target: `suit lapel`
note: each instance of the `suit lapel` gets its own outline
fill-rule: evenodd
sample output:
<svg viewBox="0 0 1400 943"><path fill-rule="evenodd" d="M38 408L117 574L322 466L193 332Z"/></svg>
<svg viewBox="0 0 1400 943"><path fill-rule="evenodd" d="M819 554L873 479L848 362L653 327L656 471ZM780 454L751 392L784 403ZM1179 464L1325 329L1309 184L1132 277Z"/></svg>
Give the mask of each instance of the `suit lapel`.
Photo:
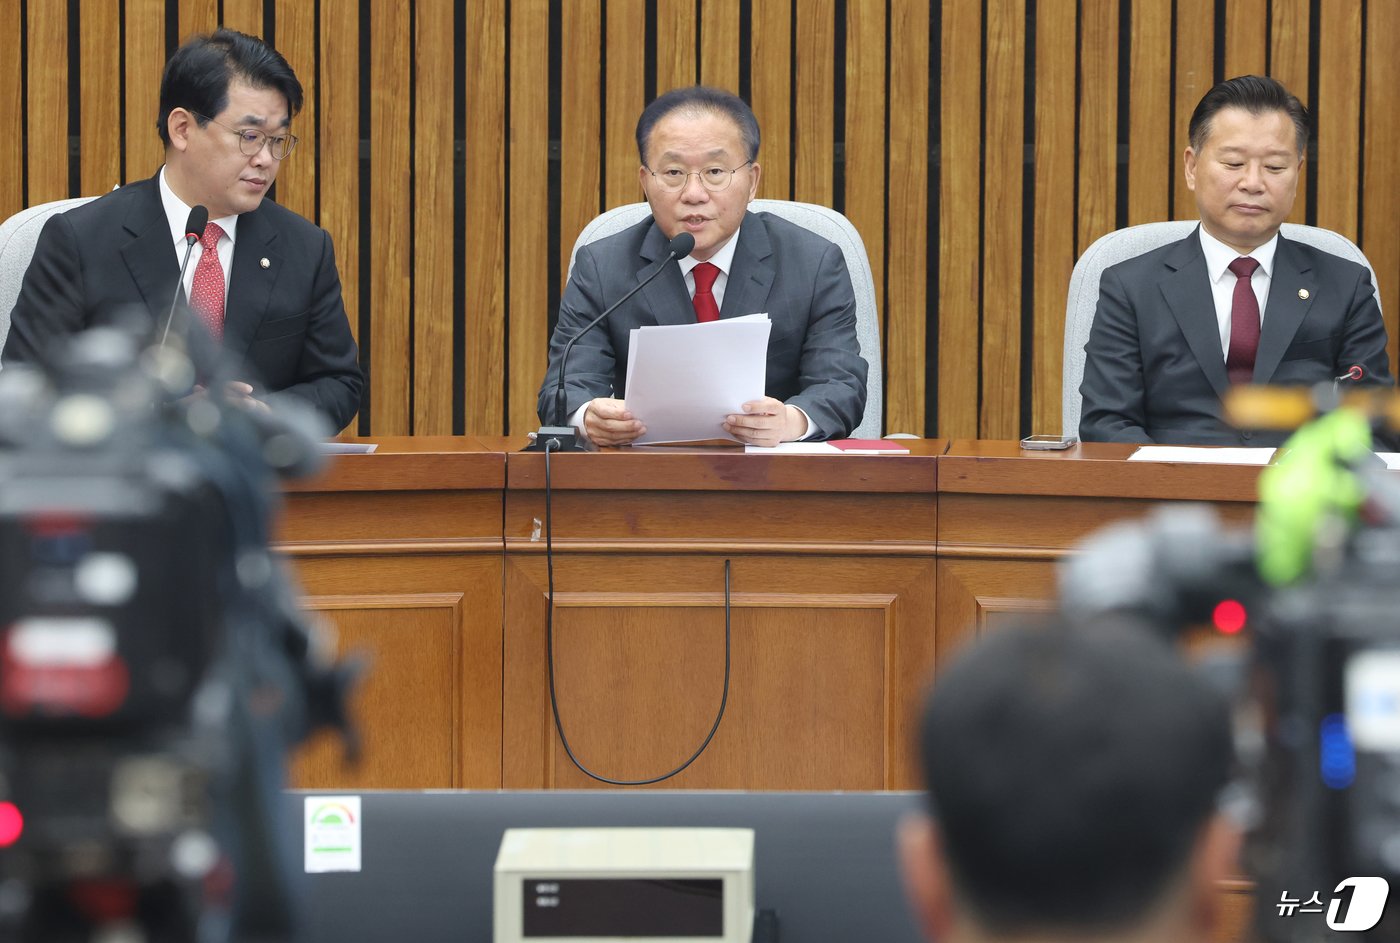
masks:
<svg viewBox="0 0 1400 943"><path fill-rule="evenodd" d="M1275 252L1274 265L1252 380L1257 383L1269 383L1308 312L1318 290L1315 276L1305 256L1280 234ZM1306 290L1306 298L1299 297L1302 290Z"/></svg>
<svg viewBox="0 0 1400 943"><path fill-rule="evenodd" d="M1160 282L1160 289L1191 350L1216 393L1223 397L1230 387L1220 337L1220 330L1198 231L1178 243L1164 261L1171 272Z"/></svg>
<svg viewBox="0 0 1400 943"><path fill-rule="evenodd" d="M657 325L687 324L695 321L694 308L678 264L668 263L671 270L663 273L650 282L642 291L641 296L646 308L653 316ZM635 277L640 282L652 275L660 261L667 258L669 241L654 220L644 239L640 253L640 265Z"/></svg>
<svg viewBox="0 0 1400 943"><path fill-rule="evenodd" d="M267 222L266 215L259 209L239 217L225 309L223 346L233 357L244 357L259 326L266 316L273 289L280 271L282 259L274 249L278 231ZM267 267L263 267L262 259L269 261Z"/></svg>
<svg viewBox="0 0 1400 943"><path fill-rule="evenodd" d="M130 186L143 188L140 197L134 201L122 224L130 240L121 247L120 253L152 317L158 319L157 330L161 328L177 287L179 272L179 260L161 200L157 181L153 178Z"/></svg>
<svg viewBox="0 0 1400 943"><path fill-rule="evenodd" d="M746 213L739 235L728 280L725 288L721 319L767 312L766 304L775 275L771 262L772 250L766 225L761 217L752 213Z"/></svg>

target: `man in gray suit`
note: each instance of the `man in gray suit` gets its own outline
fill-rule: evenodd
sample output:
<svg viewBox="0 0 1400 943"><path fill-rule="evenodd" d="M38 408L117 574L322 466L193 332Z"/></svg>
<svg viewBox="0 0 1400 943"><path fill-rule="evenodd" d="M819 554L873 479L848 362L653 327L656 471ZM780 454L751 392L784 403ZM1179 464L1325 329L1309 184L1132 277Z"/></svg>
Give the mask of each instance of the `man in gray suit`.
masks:
<svg viewBox="0 0 1400 943"><path fill-rule="evenodd" d="M1223 421L1220 399L1233 384L1308 385L1332 380L1359 366L1365 383L1390 384L1386 337L1374 288L1366 267L1280 236L1279 228L1292 209L1308 135L1308 114L1300 101L1274 79L1246 76L1219 83L1204 96L1192 116L1184 162L1186 186L1194 192L1201 219L1199 228L1185 239L1106 269L1086 354L1080 434L1083 440L1186 444L1276 445L1285 434L1238 431Z"/></svg>
<svg viewBox="0 0 1400 943"><path fill-rule="evenodd" d="M855 298L844 258L836 244L770 214L747 212L760 180L758 124L748 104L730 93L704 86L666 92L645 109L638 123L639 179L653 214L642 223L579 249L550 346L550 364L539 397L539 413L546 422L571 422L598 446L625 445L646 431L625 405L625 383L630 330L642 325L679 324L767 312L772 325L767 355L766 396L744 404L744 413L715 418L729 434L749 444L772 446L784 441L843 437L859 424L864 410L867 365L860 355L855 326ZM572 348L566 376L566 416L554 416L554 395L563 347L592 320L656 270L668 256L668 242L684 231L696 239L691 255L666 265L666 270Z"/></svg>

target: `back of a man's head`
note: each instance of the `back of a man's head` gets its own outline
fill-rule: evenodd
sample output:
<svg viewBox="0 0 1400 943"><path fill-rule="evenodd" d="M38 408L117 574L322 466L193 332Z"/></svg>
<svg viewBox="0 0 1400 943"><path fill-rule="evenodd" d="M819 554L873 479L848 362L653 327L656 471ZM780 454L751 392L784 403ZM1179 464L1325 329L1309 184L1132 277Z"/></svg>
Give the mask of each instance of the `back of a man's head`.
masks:
<svg viewBox="0 0 1400 943"><path fill-rule="evenodd" d="M922 754L936 840L933 844L960 916L991 936L1129 934L1183 886L1188 866L1232 769L1232 746L1227 703L1174 652L1132 622L1078 629L1057 625L1008 629L990 634L937 679L922 722Z"/></svg>

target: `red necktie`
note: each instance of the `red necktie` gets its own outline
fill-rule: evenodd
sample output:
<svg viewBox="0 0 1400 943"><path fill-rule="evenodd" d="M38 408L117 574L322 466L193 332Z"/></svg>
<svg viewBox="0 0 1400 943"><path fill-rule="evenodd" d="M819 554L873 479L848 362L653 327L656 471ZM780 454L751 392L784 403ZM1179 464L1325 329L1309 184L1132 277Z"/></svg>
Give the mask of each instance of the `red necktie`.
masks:
<svg viewBox="0 0 1400 943"><path fill-rule="evenodd" d="M1260 313L1257 298L1252 288L1251 277L1259 265L1258 261L1249 257L1240 257L1229 264L1229 269L1237 278L1232 299L1230 341L1226 362L1229 379L1232 384L1251 383L1260 335Z"/></svg>
<svg viewBox="0 0 1400 943"><path fill-rule="evenodd" d="M712 291L714 283L720 273L720 269L712 263L703 262L696 265L693 270L696 289L693 300L698 323L719 320L719 309Z"/></svg>
<svg viewBox="0 0 1400 943"><path fill-rule="evenodd" d="M224 232L217 224L209 222L200 241L203 250L193 276L190 301L192 309L199 314L210 334L215 340L221 340L225 314L225 283L223 270L218 257L217 245Z"/></svg>

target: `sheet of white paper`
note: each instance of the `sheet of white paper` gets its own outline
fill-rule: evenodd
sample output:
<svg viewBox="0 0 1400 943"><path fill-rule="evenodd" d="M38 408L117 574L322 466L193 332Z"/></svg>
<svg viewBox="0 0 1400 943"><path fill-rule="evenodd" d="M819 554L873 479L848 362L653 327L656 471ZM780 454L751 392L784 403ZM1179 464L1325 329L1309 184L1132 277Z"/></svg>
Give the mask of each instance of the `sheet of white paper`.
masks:
<svg viewBox="0 0 1400 943"><path fill-rule="evenodd" d="M639 444L716 439L735 441L722 426L725 415L741 412L743 403L765 396L766 357L771 325L765 314L696 324L648 326L631 330L625 401L630 412L646 426L647 433L635 441Z"/></svg>
<svg viewBox="0 0 1400 943"><path fill-rule="evenodd" d="M1379 453L1378 451L1377 456L1385 462L1388 469L1400 469L1400 453Z"/></svg>
<svg viewBox="0 0 1400 943"><path fill-rule="evenodd" d="M324 441L319 444L319 451L323 454L367 454L375 452L377 448L377 443L352 443L329 441Z"/></svg>
<svg viewBox="0 0 1400 943"><path fill-rule="evenodd" d="M1129 457L1129 461L1143 461L1189 463L1251 465L1267 465L1277 450L1273 448L1234 448L1143 446Z"/></svg>
<svg viewBox="0 0 1400 943"><path fill-rule="evenodd" d="M798 441L796 442L785 442L773 447L749 445L745 446L745 453L780 454L843 454L841 450L826 442L812 442Z"/></svg>

